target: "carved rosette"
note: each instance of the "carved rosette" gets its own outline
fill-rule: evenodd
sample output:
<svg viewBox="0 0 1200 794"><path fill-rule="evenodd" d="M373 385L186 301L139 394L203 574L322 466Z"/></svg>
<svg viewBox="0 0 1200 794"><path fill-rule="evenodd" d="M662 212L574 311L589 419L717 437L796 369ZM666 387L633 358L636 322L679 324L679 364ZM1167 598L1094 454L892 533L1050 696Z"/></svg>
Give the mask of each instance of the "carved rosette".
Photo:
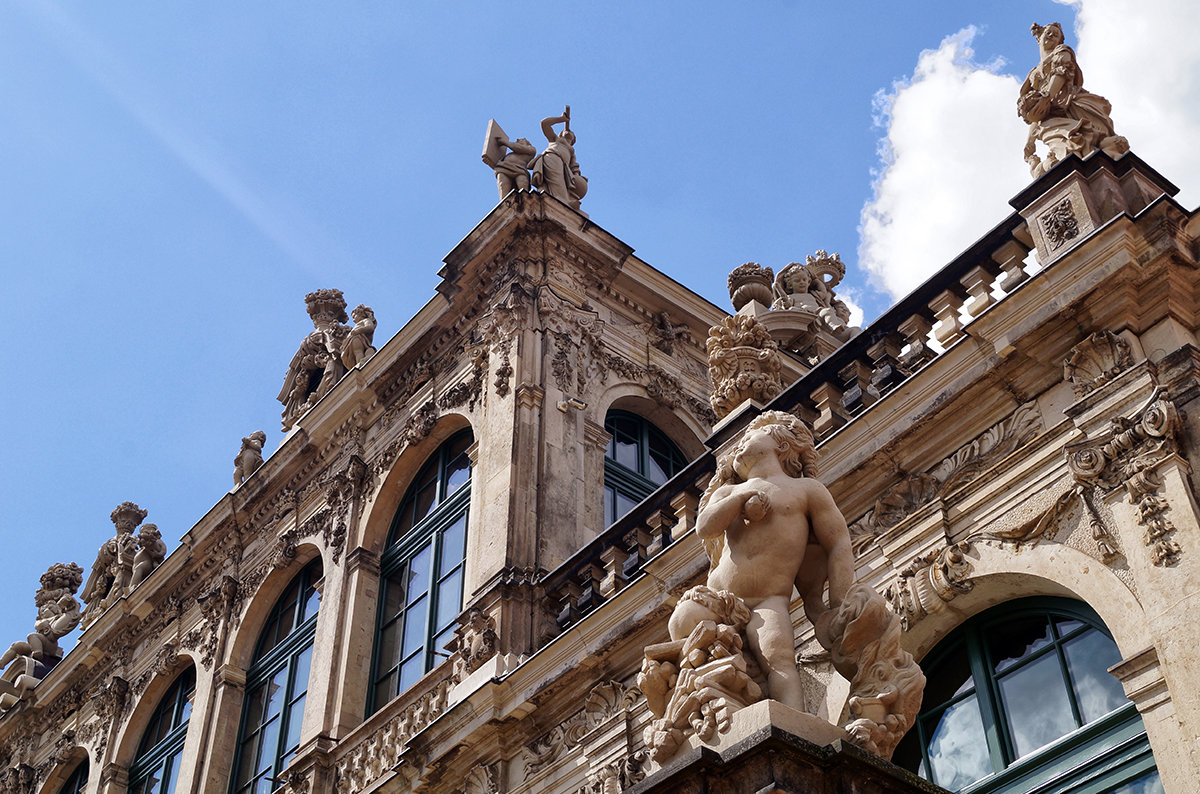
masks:
<svg viewBox="0 0 1200 794"><path fill-rule="evenodd" d="M1128 501L1138 507L1138 522L1145 527L1144 541L1153 563L1159 566L1174 564L1182 551L1172 537L1176 529L1167 516L1169 505L1158 492L1162 483L1156 467L1177 453L1177 435L1180 425L1178 413L1163 387L1158 387L1146 405L1131 417L1114 417L1108 431L1101 436L1067 445L1064 452L1073 477L1083 488L1110 491L1124 486Z"/></svg>
<svg viewBox="0 0 1200 794"><path fill-rule="evenodd" d="M917 556L905 567L898 572L896 580L883 593L892 612L900 618L902 629L906 631L915 623L930 613L940 610L944 604L973 588L972 575L973 569L967 555L971 548L969 542L961 542Z"/></svg>
<svg viewBox="0 0 1200 794"><path fill-rule="evenodd" d="M711 328L707 344L710 378L712 382L711 404L718 417L723 418L748 398L763 403L768 402L782 391L781 363L777 345L765 328L752 316L739 314L724 318L720 324Z"/></svg>
<svg viewBox="0 0 1200 794"><path fill-rule="evenodd" d="M1132 366L1133 360L1129 343L1110 330L1092 334L1073 348L1070 355L1064 362L1064 378L1071 383L1076 399L1081 398L1101 387Z"/></svg>

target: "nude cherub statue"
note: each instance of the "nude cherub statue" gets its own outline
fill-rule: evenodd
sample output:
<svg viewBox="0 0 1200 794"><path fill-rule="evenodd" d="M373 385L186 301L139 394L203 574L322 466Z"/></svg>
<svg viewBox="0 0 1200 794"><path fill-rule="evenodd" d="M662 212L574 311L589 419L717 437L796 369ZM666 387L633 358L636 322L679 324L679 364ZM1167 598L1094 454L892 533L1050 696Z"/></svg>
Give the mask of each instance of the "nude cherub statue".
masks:
<svg viewBox="0 0 1200 794"><path fill-rule="evenodd" d="M701 499L697 519L697 534L703 541L711 563L706 586L717 592L727 591L740 598L751 613L745 631L752 653L767 677L767 696L803 710L803 692L795 655L795 637L789 610L794 587L803 599L805 614L817 628L818 638L828 648L828 623L852 586L854 569L848 525L825 486L814 478L816 458L813 434L805 424L791 414L771 410L750 422L736 448L720 460L715 474ZM669 628L673 640L688 634L699 620L709 619L698 611L693 619L673 617ZM829 604L824 603L824 584L829 583Z"/></svg>
<svg viewBox="0 0 1200 794"><path fill-rule="evenodd" d="M235 458L234 484L236 488L245 482L255 470L263 464L262 450L266 440L266 432L259 430L242 439L241 448Z"/></svg>
<svg viewBox="0 0 1200 794"><path fill-rule="evenodd" d="M167 551L166 546L162 539L161 533L155 524L147 523L142 526L137 536L138 550L134 558L133 568L130 588L134 587L140 583L165 559Z"/></svg>
<svg viewBox="0 0 1200 794"><path fill-rule="evenodd" d="M352 369L358 364L363 362L377 351L373 346L373 337L377 324L373 311L370 307L360 304L352 310L351 315L354 324L342 344L340 355L343 364L347 370Z"/></svg>

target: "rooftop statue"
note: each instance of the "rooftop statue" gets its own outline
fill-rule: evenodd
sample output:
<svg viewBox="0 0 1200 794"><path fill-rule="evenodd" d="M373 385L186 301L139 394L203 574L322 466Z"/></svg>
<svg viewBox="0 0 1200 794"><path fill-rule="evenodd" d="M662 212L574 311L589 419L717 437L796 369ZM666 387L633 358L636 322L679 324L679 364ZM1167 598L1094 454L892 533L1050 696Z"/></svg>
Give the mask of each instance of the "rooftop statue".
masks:
<svg viewBox="0 0 1200 794"><path fill-rule="evenodd" d="M544 118L541 123L541 128L548 142L547 148L532 161L532 185L579 211L581 199L585 196L588 186L587 179L582 176L574 152L575 134L570 129L570 106L566 106L561 116ZM556 133L553 128L558 123L564 123L564 131Z"/></svg>
<svg viewBox="0 0 1200 794"><path fill-rule="evenodd" d="M531 161L536 154L536 148L525 138L519 138L514 141L510 140L494 119L489 121L482 158L483 162L494 170L501 200L512 190L529 190L531 183L529 170Z"/></svg>
<svg viewBox="0 0 1200 794"><path fill-rule="evenodd" d="M801 711L805 706L790 608L795 590L822 646L830 652L835 667L850 683L850 722L844 728L855 742L887 759L916 716L924 689L924 676L909 654L899 648L900 625L880 595L867 586L853 584L854 564L848 527L828 490L816 478L816 453L812 431L792 414L770 410L750 422L732 451L723 457L700 502L695 529L711 562L706 583L683 594L668 622L670 641L648 647L638 683L656 719L647 730L646 742L655 761L666 762L681 748L689 731L705 742L728 726L729 714L766 696Z"/></svg>
<svg viewBox="0 0 1200 794"><path fill-rule="evenodd" d="M139 537L134 535L134 531L147 515L147 511L130 502L124 502L111 513L110 517L116 528L116 535L101 546L81 595L86 605L81 619L85 628L97 619L107 608L129 592L135 585L134 570L138 555ZM158 562L165 556L165 548Z"/></svg>
<svg viewBox="0 0 1200 794"><path fill-rule="evenodd" d="M6 710L14 705L51 669L62 659L63 653L58 641L76 627L81 619L80 604L73 598L82 581L83 569L74 563L56 563L40 578L41 586L34 597L38 612L34 627L36 631L28 635L27 640L14 642L0 658L0 670L4 670L0 683L0 710Z"/></svg>
<svg viewBox="0 0 1200 794"><path fill-rule="evenodd" d="M235 458L234 484L235 488L244 483L263 463L262 450L266 441L266 432L259 430L242 439L241 448Z"/></svg>
<svg viewBox="0 0 1200 794"><path fill-rule="evenodd" d="M1058 22L1045 26L1035 24L1030 28L1039 45L1040 61L1030 72L1021 88L1017 106L1018 115L1030 125L1024 155L1035 178L1072 153L1084 158L1099 149L1116 158L1129 150L1128 140L1116 134L1110 117L1111 105L1105 98L1083 89L1083 77L1073 50L1065 44L1061 26ZM1038 141L1046 146L1049 152L1040 159L1035 149Z"/></svg>
<svg viewBox="0 0 1200 794"><path fill-rule="evenodd" d="M282 428L285 432L291 429L296 420L327 394L348 370L375 354L372 344L376 321L371 308L361 305L354 310L354 327L347 326L346 302L340 289L320 289L306 295L305 302L315 329L304 340L290 362L283 386L277 398L284 406Z"/></svg>

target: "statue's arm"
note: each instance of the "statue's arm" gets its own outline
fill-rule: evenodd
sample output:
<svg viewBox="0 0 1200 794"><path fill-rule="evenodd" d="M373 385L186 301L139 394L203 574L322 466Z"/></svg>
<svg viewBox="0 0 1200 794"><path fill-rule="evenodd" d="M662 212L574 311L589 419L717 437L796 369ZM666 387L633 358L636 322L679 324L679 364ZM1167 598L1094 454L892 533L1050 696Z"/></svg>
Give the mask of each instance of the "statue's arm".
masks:
<svg viewBox="0 0 1200 794"><path fill-rule="evenodd" d="M854 561L849 531L844 517L824 485L813 480L809 502L809 519L813 534L827 556L827 570L831 608L838 608L854 581Z"/></svg>
<svg viewBox="0 0 1200 794"><path fill-rule="evenodd" d="M741 513L745 501L752 495L753 491L739 492L734 485L724 485L716 490L712 498L697 517L697 535L702 538L711 538L722 534Z"/></svg>
<svg viewBox="0 0 1200 794"><path fill-rule="evenodd" d="M568 120L566 116L558 116L556 117L549 117L542 120L541 124L541 128L548 142L554 143L557 139L557 135L552 126L557 123L562 123Z"/></svg>

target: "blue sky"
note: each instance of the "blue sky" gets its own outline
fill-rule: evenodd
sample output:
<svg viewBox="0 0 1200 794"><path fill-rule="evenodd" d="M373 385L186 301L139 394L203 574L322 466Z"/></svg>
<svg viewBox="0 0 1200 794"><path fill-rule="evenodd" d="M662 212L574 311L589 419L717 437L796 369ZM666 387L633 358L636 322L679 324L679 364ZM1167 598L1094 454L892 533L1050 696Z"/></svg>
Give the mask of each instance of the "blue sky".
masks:
<svg viewBox="0 0 1200 794"><path fill-rule="evenodd" d="M641 258L724 307L727 271L748 260L778 268L819 248L840 252L850 271L842 289L869 319L1010 211L1005 201L1028 181L1015 114L1016 87L1038 56L1028 25L1060 20L1078 49L1089 89L1113 99L1116 124L1138 153L1183 187L1187 207L1200 172L1180 142L1194 139L1200 70L1194 44L1161 45L1195 11L1183 2L1149 1L1133 22L1115 13L1116 0L1086 0L1075 34L1076 8L1051 2L807 3L686 3L361 3L70 2L13 0L0 6L0 265L14 315L3 351L1 493L8 555L0 644L32 631L36 580L52 561L74 561L89 569L99 545L113 533L108 513L124 499L145 507L171 546L228 490L240 437L264 428L270 451L280 442L278 393L288 361L310 328L302 296L330 286L375 309L380 345L433 295L441 259L496 203L495 180L479 158L486 122L494 116L510 135L537 140L539 120L570 104L591 219L634 247ZM864 216L880 221L870 241L859 238Z"/></svg>

